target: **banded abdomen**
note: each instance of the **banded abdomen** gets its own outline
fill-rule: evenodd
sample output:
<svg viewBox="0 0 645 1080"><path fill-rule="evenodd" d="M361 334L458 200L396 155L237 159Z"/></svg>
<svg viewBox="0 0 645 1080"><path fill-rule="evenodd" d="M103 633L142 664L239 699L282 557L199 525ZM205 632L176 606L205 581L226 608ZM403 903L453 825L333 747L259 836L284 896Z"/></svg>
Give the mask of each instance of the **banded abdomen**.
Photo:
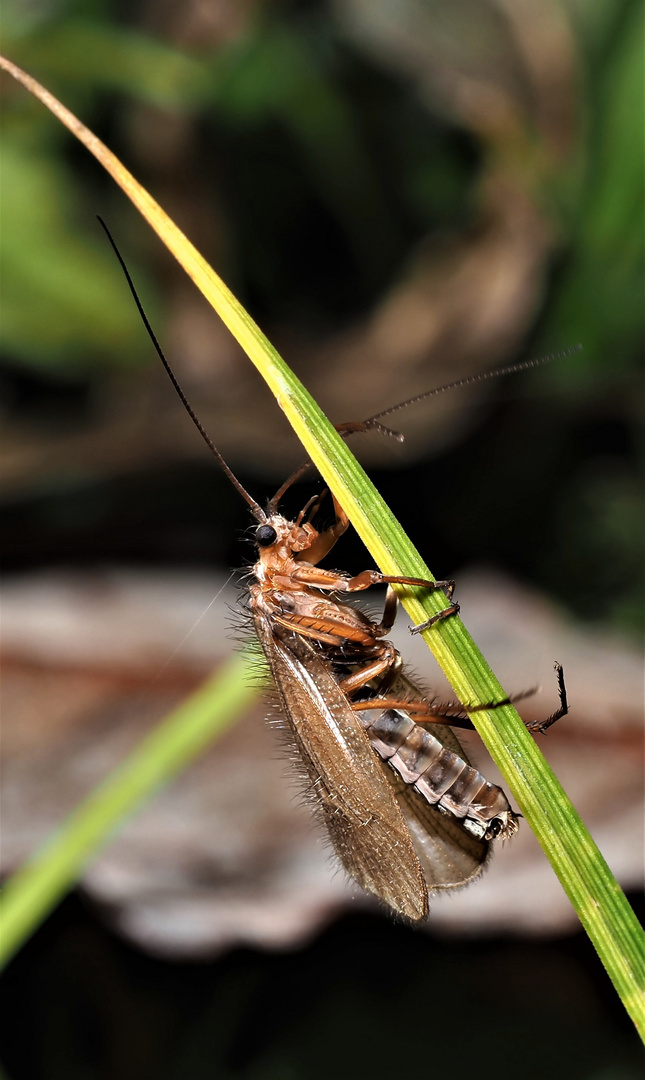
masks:
<svg viewBox="0 0 645 1080"><path fill-rule="evenodd" d="M518 829L517 815L513 812L503 791L497 786L489 782L460 756L446 747L429 731L413 721L408 713L399 709L388 709L380 712L358 710L357 714L374 750L397 772L405 783L410 785L431 804L458 819L474 835L488 840L498 836L509 839Z"/></svg>

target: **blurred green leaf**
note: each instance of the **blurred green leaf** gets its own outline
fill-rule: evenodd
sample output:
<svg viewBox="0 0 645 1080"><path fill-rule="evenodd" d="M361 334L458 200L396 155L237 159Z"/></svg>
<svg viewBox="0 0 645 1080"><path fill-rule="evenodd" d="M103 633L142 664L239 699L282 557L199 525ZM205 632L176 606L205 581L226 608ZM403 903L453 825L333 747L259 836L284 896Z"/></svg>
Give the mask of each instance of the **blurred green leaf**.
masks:
<svg viewBox="0 0 645 1080"><path fill-rule="evenodd" d="M2 186L2 326L3 350L12 360L35 366L62 367L69 370L90 369L99 362L113 366L133 367L145 356L137 316L110 253L97 228L96 245L89 244L74 223L74 184L67 168L55 153L36 149L20 137L9 132L4 139L0 171Z"/></svg>
<svg viewBox="0 0 645 1080"><path fill-rule="evenodd" d="M130 29L123 29L109 22L76 19L67 17L54 25L47 25L22 35L16 33L12 42L5 41L4 48L26 67L41 72L55 83L67 82L77 94L80 88L118 91L161 108L186 109L205 102L211 94L211 77L209 64L197 58L191 57L164 43Z"/></svg>
<svg viewBox="0 0 645 1080"><path fill-rule="evenodd" d="M588 394L594 382L601 386L608 373L613 377L617 368L633 369L643 326L644 242L643 232L644 142L642 10L640 4L612 4L613 24L605 27L613 45L597 64L590 62L587 74L590 129L584 182L574 199L574 211L568 227L569 250L542 339L583 342L584 350L568 371L581 373L584 393ZM561 368L553 367L553 379L565 378Z"/></svg>
<svg viewBox="0 0 645 1080"><path fill-rule="evenodd" d="M214 64L214 104L221 113L239 124L258 124L270 118L279 120L309 161L321 196L350 239L359 264L369 266L373 258L374 232L380 244L388 230L387 208L369 156L364 149L351 104L309 40L283 22L274 22L256 28L218 57ZM371 219L375 230L364 227Z"/></svg>

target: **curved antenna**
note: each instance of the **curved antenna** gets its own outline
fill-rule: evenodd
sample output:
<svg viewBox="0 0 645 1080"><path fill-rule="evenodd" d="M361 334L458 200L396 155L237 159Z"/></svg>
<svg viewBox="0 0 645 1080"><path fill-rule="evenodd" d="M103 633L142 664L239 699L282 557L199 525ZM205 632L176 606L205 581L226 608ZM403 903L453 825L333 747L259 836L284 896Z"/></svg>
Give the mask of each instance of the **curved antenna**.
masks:
<svg viewBox="0 0 645 1080"><path fill-rule="evenodd" d="M97 219L105 232L119 262L144 325L156 351L183 405L206 444L228 478L236 489L245 500L258 521L265 522L267 518L265 512L240 483L207 433L189 402L164 354L148 319L124 260L107 226L101 217L97 214Z"/></svg>
<svg viewBox="0 0 645 1080"><path fill-rule="evenodd" d="M280 502L288 489L304 475L313 464L311 460L307 460L289 475L268 503L268 511L269 515L276 513Z"/></svg>
<svg viewBox="0 0 645 1080"><path fill-rule="evenodd" d="M313 464L311 460L307 460L293 471L283 483L268 503L268 510L269 514L275 513L279 504L287 490L304 475ZM342 438L347 439L351 434L367 430L365 422L351 422L335 425L335 430L341 434ZM375 421L369 424L369 429L380 430L378 431L403 443L404 438L402 434Z"/></svg>
<svg viewBox="0 0 645 1080"><path fill-rule="evenodd" d="M577 345L552 353L540 358L531 359L503 367L461 378L419 394L375 414L363 421L354 421L336 425L336 429L345 440L354 433L375 430L400 442L405 441L403 434L380 423L381 419L393 413L431 397L447 391L471 384L484 381L536 367L571 355L581 350L582 345ZM288 489L303 476L313 463L309 460L302 464L286 479L268 504L270 512L275 512L279 503Z"/></svg>

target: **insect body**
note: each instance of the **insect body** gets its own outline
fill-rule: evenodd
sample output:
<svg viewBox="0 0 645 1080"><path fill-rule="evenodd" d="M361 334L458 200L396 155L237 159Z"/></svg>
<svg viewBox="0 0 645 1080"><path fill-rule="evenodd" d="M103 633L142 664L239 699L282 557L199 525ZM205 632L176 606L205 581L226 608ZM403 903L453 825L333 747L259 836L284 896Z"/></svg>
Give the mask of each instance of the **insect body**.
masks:
<svg viewBox="0 0 645 1080"><path fill-rule="evenodd" d="M351 576L318 567L348 525L348 518L335 500L336 522L322 533L307 520L320 502L312 499L294 522L277 513L279 500L302 469L291 475L264 511L241 485L202 426L168 364L140 302L126 266L107 229L103 226L120 262L150 338L187 411L222 468L250 508L257 522L254 538L259 549L249 596L250 613L276 687L286 720L335 851L351 877L399 913L417 921L428 916L428 893L465 885L479 875L487 859L492 838L513 836L519 823L503 792L470 766L451 726L472 727L467 714L474 709L435 704L403 674L401 656L386 636L395 621L397 599L391 584L445 590L449 603L417 631L459 611L452 599L454 582L386 576L373 569ZM382 619L378 624L339 598L379 584L389 585ZM543 731L568 710L561 666L557 665L561 708L544 722L529 729ZM358 425L342 425L346 432L382 426L379 419L403 406L396 406Z"/></svg>
<svg viewBox="0 0 645 1080"><path fill-rule="evenodd" d="M380 624L329 594L353 593L384 582L445 589L450 600L454 583L386 577L374 570L351 577L316 566L347 527L347 518L336 503L336 523L321 534L303 520L308 508L292 523L270 508L266 515L258 506L253 508L260 521L255 534L259 555L250 589L250 606L257 634L267 659L289 729L323 816L333 847L350 875L399 913L417 921L428 916L428 891L462 886L481 873L493 836L513 836L518 822L503 792L470 766L451 728L438 724L434 737L421 724L444 719L468 724L463 714L447 715L445 707L432 705L402 674L400 654L384 636L393 624L397 601L390 588ZM450 603L433 621L452 615L458 606Z"/></svg>

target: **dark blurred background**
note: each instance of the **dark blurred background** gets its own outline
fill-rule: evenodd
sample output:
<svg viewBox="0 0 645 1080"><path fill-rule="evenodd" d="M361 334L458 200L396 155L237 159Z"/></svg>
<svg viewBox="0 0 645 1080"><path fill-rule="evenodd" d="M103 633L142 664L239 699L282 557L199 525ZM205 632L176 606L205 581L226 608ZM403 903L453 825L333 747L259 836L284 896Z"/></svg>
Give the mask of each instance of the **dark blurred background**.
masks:
<svg viewBox="0 0 645 1080"><path fill-rule="evenodd" d="M548 743L625 886L637 895L642 865L641 766L643 210L642 5L637 1L510 3L505 0L413 0L409 3L309 2L6 0L3 51L48 87L118 154L224 278L334 421L358 419L446 381L580 344L580 351L541 368L430 400L391 418L407 442L367 437L353 446L437 576L456 577L487 656L501 663L508 688L545 683L537 714L550 711L552 659L566 663L575 715ZM5 575L5 873L10 872L149 727L230 649L225 594L197 643L182 641L230 571L249 560L246 510L212 462L161 371L95 216L105 218L129 265L156 330L196 411L240 478L259 500L270 495L303 454L253 367L111 180L38 103L7 79L2 120L2 520ZM347 916L348 894L324 860L308 877L313 840L292 802L263 770L276 767L257 713L219 751L238 780L221 806L209 808L214 774L206 761L183 789L151 804L14 962L5 978L4 1062L11 1077L394 1076L404 1071L544 1075L620 1080L637 1075L636 1042L592 951L559 901L534 849L506 850L481 886L451 900L423 935L360 906ZM331 563L357 572L370 564L358 541L347 535ZM315 488L315 478L287 500L294 511ZM281 896L295 864L299 900ZM243 832L248 824L244 859L229 836Z"/></svg>

